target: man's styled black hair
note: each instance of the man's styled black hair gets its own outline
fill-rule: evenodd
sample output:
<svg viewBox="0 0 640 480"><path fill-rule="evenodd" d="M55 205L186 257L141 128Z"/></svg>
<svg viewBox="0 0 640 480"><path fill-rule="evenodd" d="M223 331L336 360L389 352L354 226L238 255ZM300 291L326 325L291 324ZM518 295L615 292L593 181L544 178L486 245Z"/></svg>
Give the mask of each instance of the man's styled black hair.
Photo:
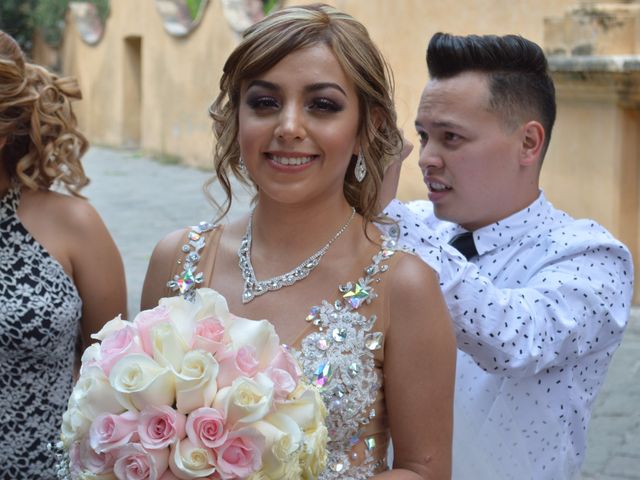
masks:
<svg viewBox="0 0 640 480"><path fill-rule="evenodd" d="M542 154L543 158L548 147L556 115L555 88L548 70L548 64L543 51L539 45L518 35L477 35L459 36L438 32L429 41L426 57L429 74L432 79L447 79L464 72L473 71L486 73L489 79L490 107L503 115L506 123L510 125L526 120L525 114L537 116L545 131L546 136Z"/></svg>

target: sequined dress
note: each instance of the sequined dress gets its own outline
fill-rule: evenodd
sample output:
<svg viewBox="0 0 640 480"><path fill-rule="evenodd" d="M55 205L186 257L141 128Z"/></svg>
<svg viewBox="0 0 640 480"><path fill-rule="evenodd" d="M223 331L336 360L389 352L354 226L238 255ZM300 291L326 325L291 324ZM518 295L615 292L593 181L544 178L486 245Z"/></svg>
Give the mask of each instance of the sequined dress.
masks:
<svg viewBox="0 0 640 480"><path fill-rule="evenodd" d="M55 478L54 467L55 459L45 446L58 439L61 420L72 386L75 341L77 337L82 303L76 288L61 266L27 231L16 214L20 198L20 189L14 186L0 201L0 479L49 480Z"/></svg>
<svg viewBox="0 0 640 480"><path fill-rule="evenodd" d="M387 469L386 454L390 438L385 405L382 368L384 360L384 342L386 330L384 316L375 313L386 311L385 298L379 298L374 288L389 267L388 263L395 252L395 242L383 237L381 249L364 268L362 278L337 286L335 297L310 308L306 319L307 325L296 341L289 345L299 362L307 379L319 387L328 412L327 423L329 435L327 467L319 479L364 480ZM203 277L215 255L222 228L203 223L191 229L179 254L174 270L175 276L167 283L168 295L179 293L188 298L198 286L207 286L208 280Z"/></svg>

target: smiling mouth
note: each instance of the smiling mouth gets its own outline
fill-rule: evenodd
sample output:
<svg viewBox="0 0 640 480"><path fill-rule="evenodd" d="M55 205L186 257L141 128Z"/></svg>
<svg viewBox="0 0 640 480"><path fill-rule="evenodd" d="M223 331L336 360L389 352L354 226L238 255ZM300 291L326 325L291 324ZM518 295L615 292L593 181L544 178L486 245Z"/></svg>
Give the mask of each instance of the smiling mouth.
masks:
<svg viewBox="0 0 640 480"><path fill-rule="evenodd" d="M286 166L297 166L304 165L309 163L313 160L315 156L301 156L297 157L289 156L287 157L270 154L266 154L268 158L278 164Z"/></svg>
<svg viewBox="0 0 640 480"><path fill-rule="evenodd" d="M427 186L430 191L435 192L440 192L452 190L452 188L446 185L439 182L431 181L427 181Z"/></svg>

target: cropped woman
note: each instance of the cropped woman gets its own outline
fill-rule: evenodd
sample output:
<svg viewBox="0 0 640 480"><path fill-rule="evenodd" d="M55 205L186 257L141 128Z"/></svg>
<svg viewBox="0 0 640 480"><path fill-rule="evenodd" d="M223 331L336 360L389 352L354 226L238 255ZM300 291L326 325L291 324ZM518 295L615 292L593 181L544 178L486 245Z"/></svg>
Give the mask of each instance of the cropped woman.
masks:
<svg viewBox="0 0 640 480"><path fill-rule="evenodd" d="M113 241L95 210L78 193L88 182L79 160L89 145L77 128L70 101L81 97L78 87L74 80L56 77L37 65L28 64L17 43L6 33L0 31L0 407L2 418L0 425L0 478L55 479L55 457L45 446L58 440L61 420L73 382L75 350L78 338L87 344L91 334L99 330L104 323L118 314L126 314L126 290L122 261ZM64 187L71 195L50 191L54 185Z"/></svg>
<svg viewBox="0 0 640 480"><path fill-rule="evenodd" d="M452 415L455 345L449 318L435 274L417 258L394 249L394 239L381 237L373 222L385 220L377 216L382 175L391 158L398 155L402 142L396 126L388 69L364 27L351 17L323 4L283 9L249 28L225 64L219 94L211 109L216 134L215 171L231 202L229 175L233 174L257 187L255 206L250 215L226 225L203 225L171 234L157 245L147 273L142 308L152 308L161 297L179 293L189 297L198 285L214 288L225 296L233 313L244 317L271 320L284 343L295 353L308 379L320 388L328 410L329 458L320 478L353 479L442 479L450 477ZM393 467L389 471L385 453L392 437L395 452Z"/></svg>

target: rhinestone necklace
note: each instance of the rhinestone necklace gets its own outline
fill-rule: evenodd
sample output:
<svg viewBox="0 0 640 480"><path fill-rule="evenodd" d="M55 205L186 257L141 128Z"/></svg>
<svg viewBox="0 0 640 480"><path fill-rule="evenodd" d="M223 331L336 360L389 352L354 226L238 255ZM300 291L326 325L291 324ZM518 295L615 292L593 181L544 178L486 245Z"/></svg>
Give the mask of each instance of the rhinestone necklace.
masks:
<svg viewBox="0 0 640 480"><path fill-rule="evenodd" d="M250 253L252 242L252 225L253 211L251 212L246 232L241 241L238 251L239 265L244 282L244 290L242 296L242 301L244 305L256 297L264 294L269 291L274 291L293 284L307 277L313 269L317 267L323 255L327 252L329 248L344 232L348 227L355 215L355 208L352 207L352 211L348 220L337 232L323 247L292 270L284 274L268 279L261 281L257 281L251 261Z"/></svg>

